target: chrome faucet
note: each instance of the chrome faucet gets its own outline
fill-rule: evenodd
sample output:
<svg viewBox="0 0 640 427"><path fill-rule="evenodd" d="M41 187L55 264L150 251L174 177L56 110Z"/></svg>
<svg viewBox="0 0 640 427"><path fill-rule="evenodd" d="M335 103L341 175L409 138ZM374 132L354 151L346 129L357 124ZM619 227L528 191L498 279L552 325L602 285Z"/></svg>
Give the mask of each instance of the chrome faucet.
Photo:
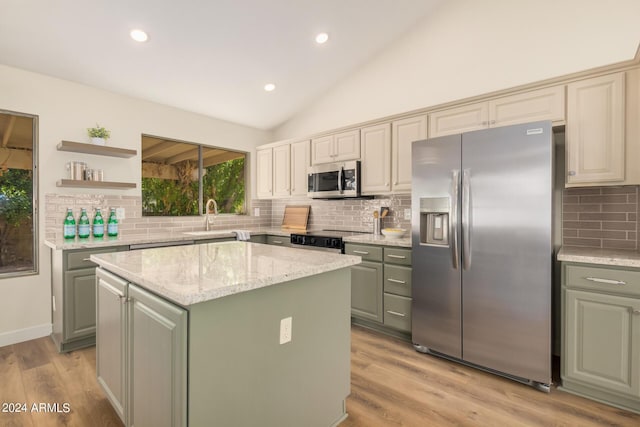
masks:
<svg viewBox="0 0 640 427"><path fill-rule="evenodd" d="M213 221L211 217L210 205L213 204L214 207L213 216L216 216L218 213L218 207L216 202L214 199L210 199L206 201L205 209L205 213L206 217L205 222L205 230L208 231L210 230L210 226L212 225Z"/></svg>

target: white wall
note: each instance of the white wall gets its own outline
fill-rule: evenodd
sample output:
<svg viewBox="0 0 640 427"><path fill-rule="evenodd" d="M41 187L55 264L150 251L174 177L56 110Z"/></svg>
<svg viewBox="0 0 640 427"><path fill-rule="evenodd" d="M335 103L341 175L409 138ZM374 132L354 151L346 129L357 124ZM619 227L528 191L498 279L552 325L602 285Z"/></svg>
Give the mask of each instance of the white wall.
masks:
<svg viewBox="0 0 640 427"><path fill-rule="evenodd" d="M401 39L391 45L317 101L275 130L276 139L296 138L331 129L422 108L601 66L632 59L640 42L640 1L636 0L448 0L434 13Z"/></svg>
<svg viewBox="0 0 640 427"><path fill-rule="evenodd" d="M132 182L139 184L135 190L103 190L105 194L140 195L140 154L142 133L250 152L257 146L273 139L270 133L169 107L120 95L54 78L0 65L0 109L39 115L39 185L40 207L44 206L44 193L86 193L87 190L56 187L56 180L66 177L65 163L70 160L85 160L90 166L104 169L105 180ZM26 339L44 335L50 330L50 250L43 245L45 213L42 208L39 217L39 275L0 280L0 346L20 338ZM113 131L108 144L116 147L136 149L139 155L129 160L56 151L57 143L63 140L87 142L86 129L97 122ZM255 167L250 157L252 183L255 176Z"/></svg>

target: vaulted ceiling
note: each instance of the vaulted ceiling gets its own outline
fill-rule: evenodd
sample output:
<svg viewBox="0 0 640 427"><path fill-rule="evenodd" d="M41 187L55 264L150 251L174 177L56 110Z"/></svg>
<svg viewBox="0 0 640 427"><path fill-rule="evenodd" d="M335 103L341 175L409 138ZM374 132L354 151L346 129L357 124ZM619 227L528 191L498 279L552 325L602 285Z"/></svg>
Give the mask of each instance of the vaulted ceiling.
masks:
<svg viewBox="0 0 640 427"><path fill-rule="evenodd" d="M176 1L158 0L81 0L8 0L0 8L0 63L153 101L262 129L271 129L288 119L410 29L445 0L195 0ZM141 28L149 34L148 42L138 44L128 36L133 28ZM313 39L319 31L329 33L329 41L319 46ZM265 83L275 83L276 90L265 93Z"/></svg>

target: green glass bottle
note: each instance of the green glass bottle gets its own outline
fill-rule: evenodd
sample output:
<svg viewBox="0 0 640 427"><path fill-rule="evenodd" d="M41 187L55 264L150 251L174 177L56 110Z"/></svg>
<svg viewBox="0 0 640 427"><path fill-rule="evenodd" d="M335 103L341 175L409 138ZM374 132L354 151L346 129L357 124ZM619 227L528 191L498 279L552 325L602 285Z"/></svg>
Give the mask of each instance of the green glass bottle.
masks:
<svg viewBox="0 0 640 427"><path fill-rule="evenodd" d="M118 222L115 208L111 208L110 213L110 214L107 225L107 232L108 236L113 237L114 237L118 235Z"/></svg>
<svg viewBox="0 0 640 427"><path fill-rule="evenodd" d="M94 238L102 238L104 235L104 222L103 217L102 217L100 208L96 208L96 213L93 222L93 234Z"/></svg>
<svg viewBox="0 0 640 427"><path fill-rule="evenodd" d="M81 238L88 238L90 234L90 224L88 216L85 208L82 208L80 217L78 223L78 237Z"/></svg>
<svg viewBox="0 0 640 427"><path fill-rule="evenodd" d="M76 223L73 214L72 209L68 207L66 216L63 224L63 233L64 239L74 239L76 236Z"/></svg>

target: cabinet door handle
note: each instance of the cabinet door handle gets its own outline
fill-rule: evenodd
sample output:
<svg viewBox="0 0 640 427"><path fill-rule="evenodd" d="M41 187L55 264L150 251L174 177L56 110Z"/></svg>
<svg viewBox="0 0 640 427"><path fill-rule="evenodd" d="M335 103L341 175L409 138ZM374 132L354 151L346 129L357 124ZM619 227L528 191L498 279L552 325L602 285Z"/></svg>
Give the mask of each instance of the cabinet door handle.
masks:
<svg viewBox="0 0 640 427"><path fill-rule="evenodd" d="M83 258L82 261L91 261L89 257L85 258Z"/></svg>
<svg viewBox="0 0 640 427"><path fill-rule="evenodd" d="M571 170L569 171L568 172L568 176L575 176L576 174L576 172Z"/></svg>
<svg viewBox="0 0 640 427"><path fill-rule="evenodd" d="M400 317L404 317L407 316L403 313L395 312L396 311L387 310L386 312L389 314Z"/></svg>
<svg viewBox="0 0 640 427"><path fill-rule="evenodd" d="M363 255L367 255L370 253L366 251L354 250L353 249L353 253L361 254Z"/></svg>
<svg viewBox="0 0 640 427"><path fill-rule="evenodd" d="M393 283L402 284L406 284L406 282L404 281L391 278L389 278L386 280Z"/></svg>
<svg viewBox="0 0 640 427"><path fill-rule="evenodd" d="M281 244L284 242L280 240L273 240L272 242L275 244Z"/></svg>
<svg viewBox="0 0 640 427"><path fill-rule="evenodd" d="M130 301L131 299L123 295L121 295L118 297L122 305Z"/></svg>
<svg viewBox="0 0 640 427"><path fill-rule="evenodd" d="M483 121L482 120L481 125L484 126L488 125L488 122L487 121Z"/></svg>
<svg viewBox="0 0 640 427"><path fill-rule="evenodd" d="M395 255L393 254L389 254L386 256L390 258L401 259L406 259L406 256Z"/></svg>
<svg viewBox="0 0 640 427"><path fill-rule="evenodd" d="M635 315L640 315L640 310L634 310L631 312Z"/></svg>
<svg viewBox="0 0 640 427"><path fill-rule="evenodd" d="M585 279L589 281L600 283L610 284L617 285L626 285L626 282L617 280L609 279L605 279L594 277L586 277Z"/></svg>

